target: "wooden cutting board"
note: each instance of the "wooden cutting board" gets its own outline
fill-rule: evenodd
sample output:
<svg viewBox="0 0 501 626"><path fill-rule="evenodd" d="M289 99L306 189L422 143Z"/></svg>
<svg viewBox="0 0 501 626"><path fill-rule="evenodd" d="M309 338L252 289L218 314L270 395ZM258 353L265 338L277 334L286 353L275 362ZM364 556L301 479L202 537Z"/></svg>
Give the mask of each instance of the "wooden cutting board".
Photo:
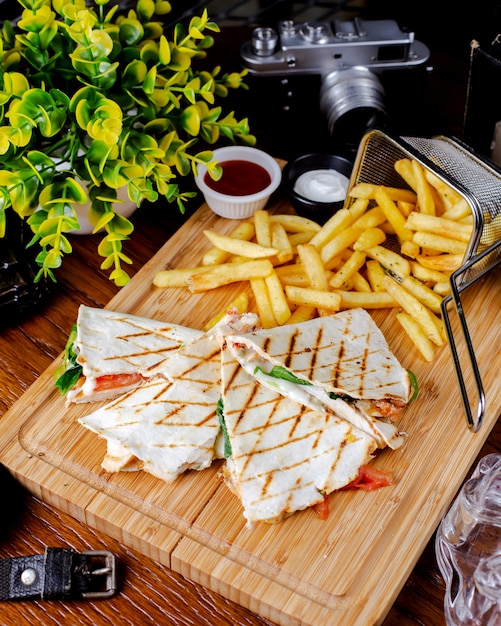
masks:
<svg viewBox="0 0 501 626"><path fill-rule="evenodd" d="M501 302L499 271L492 271L463 294L464 306L486 391L486 414L482 430L476 434L467 429L450 353L446 345L432 364L424 362L396 324L393 311L375 311L373 316L400 362L416 374L420 388L419 398L408 407L399 426L408 434L406 444L397 451L383 450L374 462L377 467L393 470L395 484L375 492L349 491L331 495L329 519L322 521L309 509L275 525L258 524L247 529L240 504L223 483L219 475L220 461L202 472L189 472L170 485L141 472L110 474L100 468L106 444L77 424L77 418L94 410L96 405L80 405L67 409L52 380L60 361L59 357L0 421L0 460L33 494L190 578L280 624L317 626L374 624L382 621L469 469L501 411L501 389L498 381L501 339L499 313ZM204 204L109 304L107 308L200 328L246 287L242 283L195 296L186 289L160 289L152 286L152 278L159 269L199 265L203 252L211 247L202 232L209 227L227 235L237 223L216 217ZM282 201L269 208L275 212L291 212L289 205ZM467 385L472 386L471 375L466 371Z"/></svg>

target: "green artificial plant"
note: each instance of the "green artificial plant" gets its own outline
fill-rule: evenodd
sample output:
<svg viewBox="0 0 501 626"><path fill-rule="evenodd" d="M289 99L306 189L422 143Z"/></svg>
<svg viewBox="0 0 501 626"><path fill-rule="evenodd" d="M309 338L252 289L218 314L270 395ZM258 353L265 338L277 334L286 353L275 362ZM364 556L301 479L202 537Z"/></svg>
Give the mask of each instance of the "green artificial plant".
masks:
<svg viewBox="0 0 501 626"><path fill-rule="evenodd" d="M225 115L216 101L231 89L243 86L245 72L220 75L220 68L197 71L192 62L204 57L214 42L211 34L220 31L206 13L192 18L187 27L177 23L168 37L160 17L172 9L165 0L138 0L135 9L121 15L119 5L107 0L18 0L24 9L16 24L5 21L0 36L0 237L5 236L8 209L12 209L30 225L34 235L29 245L39 245L37 281L48 276L55 281L54 271L60 267L64 255L72 252L68 233L80 226L74 207L90 200L89 220L95 231L104 231L97 251L103 258L102 269L111 270L109 278L122 287L130 278L122 265L132 263L122 247L133 231L133 223L113 211L118 189L126 186L129 198L139 205L141 200L154 201L161 195L184 212L186 200L195 193L181 190L178 181L202 163L211 168L212 150L197 151L195 143L214 144L220 139L254 144L247 120L237 121L233 112Z"/></svg>

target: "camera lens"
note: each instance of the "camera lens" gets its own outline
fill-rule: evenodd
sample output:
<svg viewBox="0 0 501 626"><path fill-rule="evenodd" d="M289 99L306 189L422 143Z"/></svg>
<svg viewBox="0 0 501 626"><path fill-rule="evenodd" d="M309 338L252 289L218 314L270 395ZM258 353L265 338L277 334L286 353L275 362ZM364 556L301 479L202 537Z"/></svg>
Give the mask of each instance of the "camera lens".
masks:
<svg viewBox="0 0 501 626"><path fill-rule="evenodd" d="M323 80L320 95L320 108L326 119L330 135L337 142L356 147L364 134L369 130L380 124L386 118L386 111L384 101L384 89L378 77L366 67L356 66L347 69L332 71Z"/></svg>

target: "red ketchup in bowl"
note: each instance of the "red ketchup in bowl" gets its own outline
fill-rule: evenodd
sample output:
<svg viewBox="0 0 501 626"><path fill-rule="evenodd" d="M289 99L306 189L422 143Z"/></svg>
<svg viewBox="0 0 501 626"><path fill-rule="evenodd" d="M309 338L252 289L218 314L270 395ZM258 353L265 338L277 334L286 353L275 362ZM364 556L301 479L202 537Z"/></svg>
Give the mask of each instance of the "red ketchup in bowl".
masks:
<svg viewBox="0 0 501 626"><path fill-rule="evenodd" d="M228 160L218 163L222 168L222 177L218 180L213 180L207 172L204 177L204 181L207 186L219 193L230 196L243 196L252 195L258 193L267 187L271 182L271 177L264 167L258 164L249 161L241 160Z"/></svg>

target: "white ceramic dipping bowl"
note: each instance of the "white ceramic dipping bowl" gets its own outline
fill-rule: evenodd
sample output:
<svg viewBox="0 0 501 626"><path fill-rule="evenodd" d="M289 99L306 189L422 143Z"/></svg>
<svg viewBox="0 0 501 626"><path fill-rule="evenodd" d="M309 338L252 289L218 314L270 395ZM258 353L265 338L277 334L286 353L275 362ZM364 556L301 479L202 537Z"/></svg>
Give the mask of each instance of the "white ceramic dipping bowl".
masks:
<svg viewBox="0 0 501 626"><path fill-rule="evenodd" d="M252 216L256 210L264 208L270 196L279 186L281 182L281 170L276 160L264 151L252 147L242 146L229 146L213 150L214 158L220 165L227 161L247 161L263 167L269 174L271 181L266 187L258 192L247 195L227 195L209 187L204 180L207 168L201 165L197 167L198 173L195 179L196 184L204 196L206 202L213 212L222 217L232 219L244 219Z"/></svg>

